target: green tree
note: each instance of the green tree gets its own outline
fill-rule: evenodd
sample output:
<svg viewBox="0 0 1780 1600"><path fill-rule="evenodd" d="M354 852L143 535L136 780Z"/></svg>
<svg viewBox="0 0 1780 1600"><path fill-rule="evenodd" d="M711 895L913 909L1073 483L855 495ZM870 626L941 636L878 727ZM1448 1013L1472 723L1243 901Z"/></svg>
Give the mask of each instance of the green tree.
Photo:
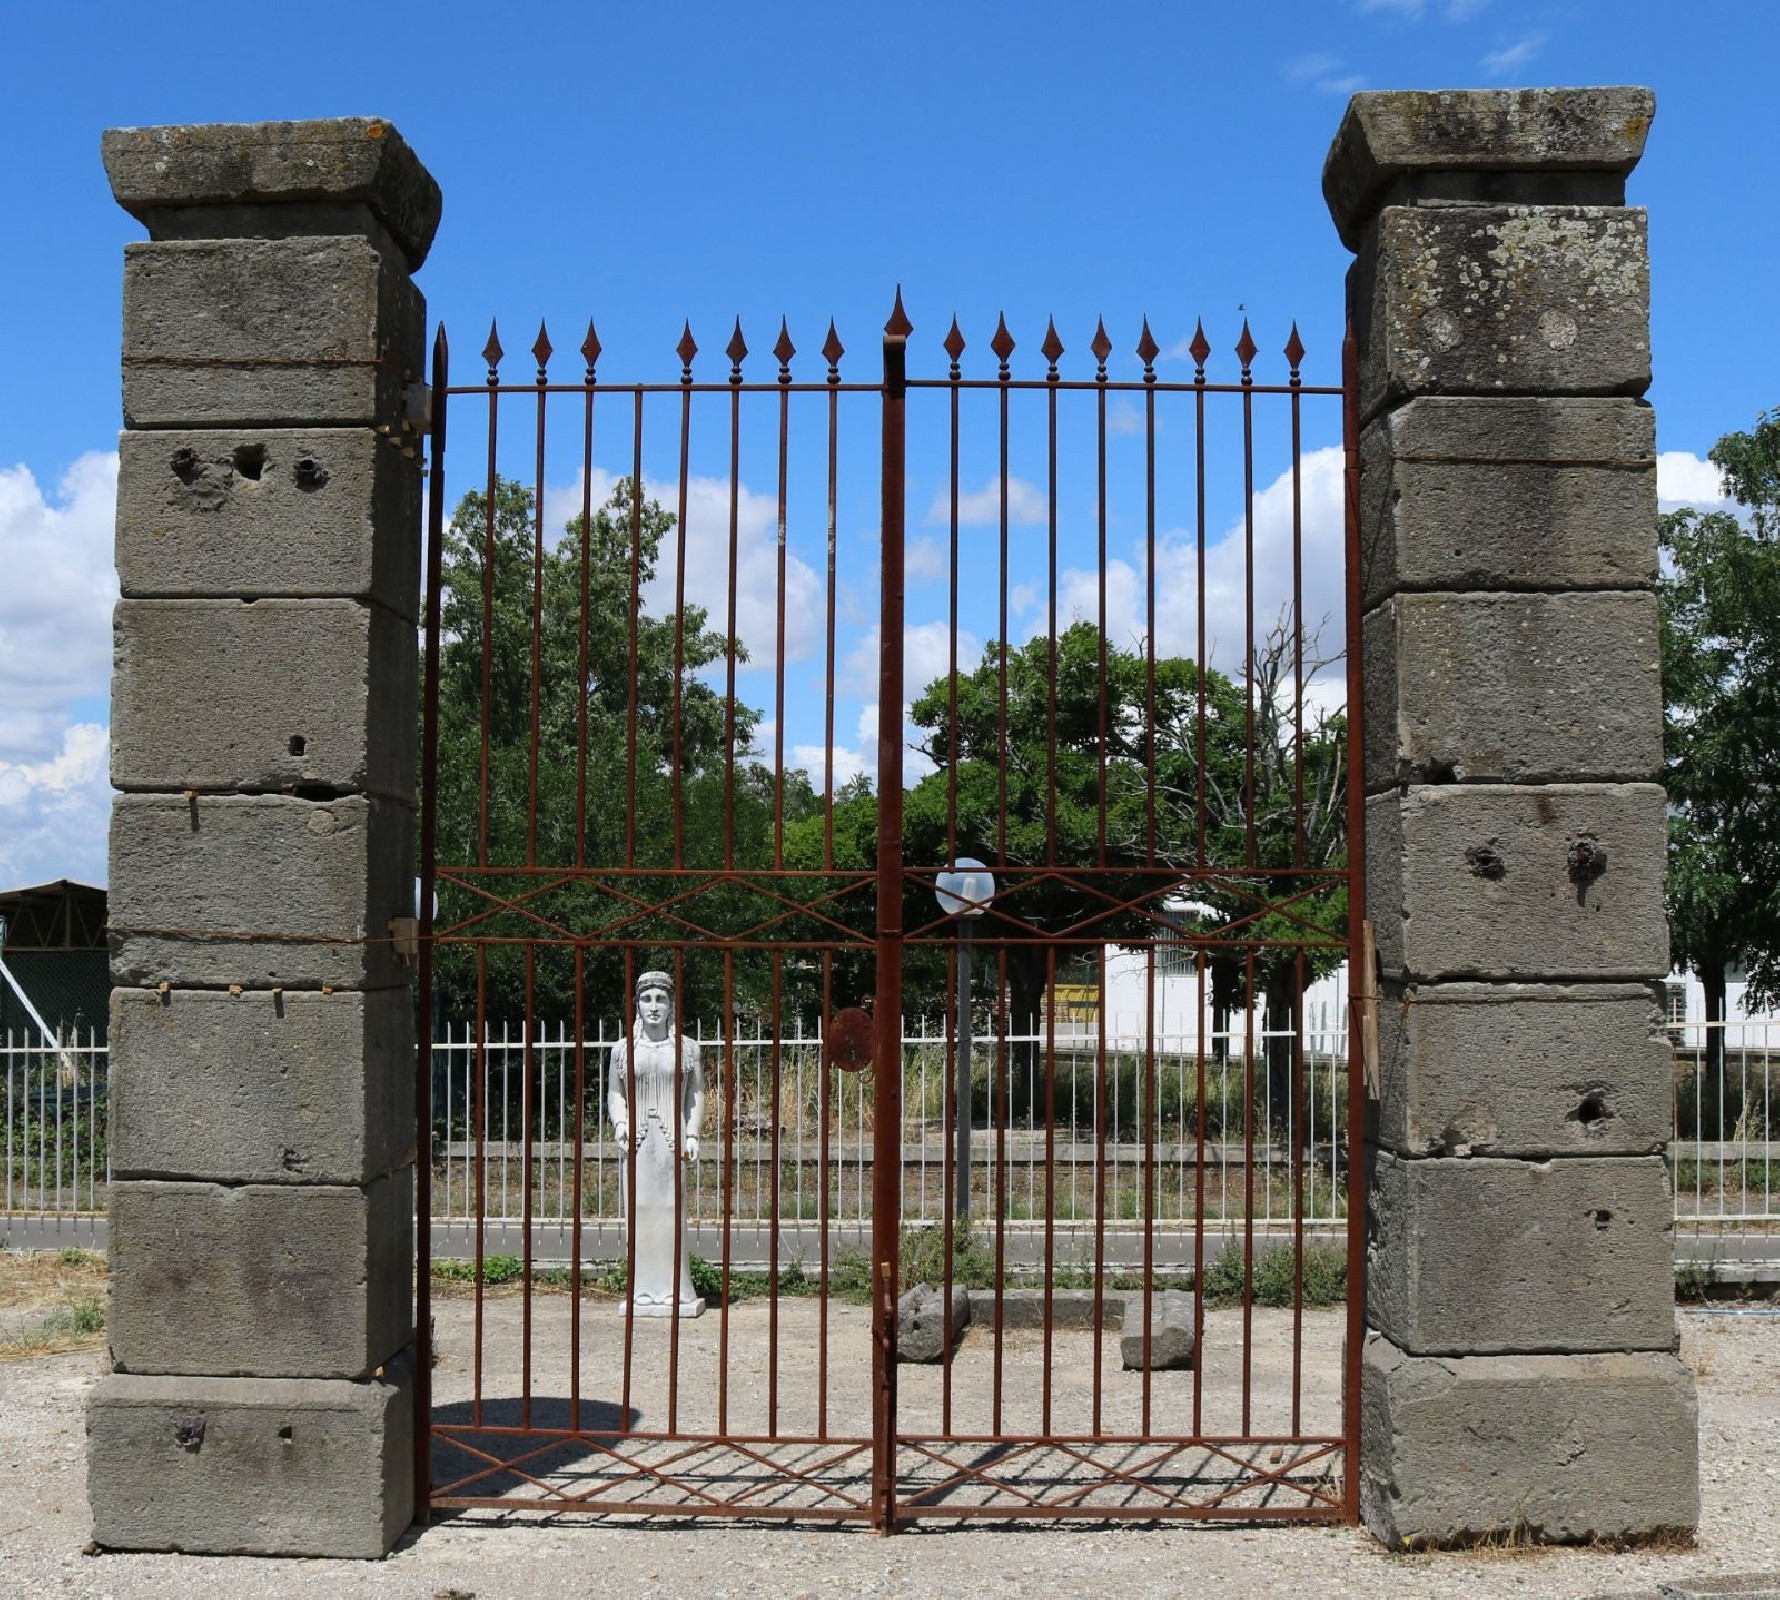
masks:
<svg viewBox="0 0 1780 1600"><path fill-rule="evenodd" d="M1737 964L1747 971L1746 1004L1764 1008L1780 1001L1780 844L1771 809L1780 790L1780 516L1780 414L1765 413L1752 431L1727 434L1708 452L1741 512L1682 509L1660 518L1664 571L1660 584L1667 782L1670 806L1668 895L1672 958L1697 972L1705 991L1708 1023L1725 1021L1727 970ZM1710 1028L1707 1037L1707 1103L1701 1122L1728 1126L1736 1120L1726 1081L1722 1028Z"/></svg>
<svg viewBox="0 0 1780 1600"><path fill-rule="evenodd" d="M442 924L494 942L484 945L488 1017L517 1020L530 993L533 1016L564 1022L575 1016L574 961L552 930L584 932L621 919L626 903L609 879L486 874L480 868L721 867L728 812L731 859L748 864L768 859L776 794L774 777L749 756L758 713L711 687L706 670L724 659L730 644L697 606L663 618L646 615L631 600L653 577L674 517L623 479L591 519L572 518L558 538L541 529L532 490L499 479L492 498L477 490L461 499L444 538L441 625L438 827ZM606 998L621 992L622 938L638 948L678 932L673 919L657 915L627 923L616 939L587 947L583 987ZM478 965L472 946L446 943L437 965L448 1016L474 1016ZM691 963L683 1010L721 996L721 965L711 956ZM736 890L721 886L699 912L715 921L748 913ZM625 893L667 897L666 879L628 882ZM793 779L786 800L799 813L809 807L807 785Z"/></svg>
<svg viewBox="0 0 1780 1600"><path fill-rule="evenodd" d="M978 937L1019 939L1025 925L1060 942L1008 942L1004 948L1012 1021L1021 1032L1041 1010L1051 959L1097 965L1104 944L1165 938L1171 929L1207 938L1233 923L1232 937L1268 940L1329 936L1328 947L1310 959L1310 978L1339 962L1343 896L1286 875L1257 876L1251 868L1290 868L1296 861L1296 724L1278 690L1288 637L1276 631L1260 654L1253 789L1246 757L1249 717L1243 688L1215 670L1204 674L1205 716L1200 718L1200 673L1194 662L1171 656L1149 663L1143 654L1104 643L1097 629L1082 621L1063 631L1054 653L1047 637L1005 651L993 642L973 669L930 683L912 705L912 720L927 733L918 747L935 768L905 792L905 861L927 867L974 855L999 870L998 894ZM1306 728L1306 867L1337 866L1345 859L1344 731L1338 720ZM875 859L877 798L862 788L836 804L835 866L865 868ZM908 945L904 987L909 1009L937 1011L945 990L944 946L917 940ZM1219 951L1209 960L1215 1004L1228 1011L1249 1004L1246 958ZM1295 963L1290 953L1267 949L1256 960L1257 988L1290 1010ZM931 930L938 914L930 884L915 879L905 889L904 927ZM1222 870L1183 892L1175 873L1203 864ZM811 822L796 839L803 860L816 857L819 824ZM1044 875L1045 867L1106 869L1091 878ZM1288 909L1256 916L1257 905L1301 895ZM1183 915L1176 902L1185 891L1196 907Z"/></svg>

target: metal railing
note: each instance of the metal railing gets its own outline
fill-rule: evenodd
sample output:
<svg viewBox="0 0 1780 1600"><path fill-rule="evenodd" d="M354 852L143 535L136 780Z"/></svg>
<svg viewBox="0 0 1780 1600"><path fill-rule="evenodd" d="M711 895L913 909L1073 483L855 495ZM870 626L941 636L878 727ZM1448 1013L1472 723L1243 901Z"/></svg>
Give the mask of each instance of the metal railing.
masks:
<svg viewBox="0 0 1780 1600"><path fill-rule="evenodd" d="M773 1087L774 1040L751 1033L727 1042L703 1038L709 1088L703 1156L690 1173L687 1204L694 1223L721 1215L723 1050L733 1052L732 1221L766 1223L776 1187L779 1227L793 1232L816 1217L818 1185L826 1179L832 1223L863 1226L871 1204L872 1133L869 1077L823 1070L820 1036L795 1028L777 1043L777 1093ZM532 1217L566 1222L574 1189L577 1065L575 1040L560 1028L526 1041L518 1028L493 1028L480 1046L459 1026L434 1043L434 1218L442 1224L475 1220L479 1145L484 1216L498 1222L521 1217L526 1165L519 1120L528 1053L533 1063ZM1669 1153L1678 1243L1685 1253L1737 1259L1740 1242L1780 1237L1780 1023L1736 1021L1675 1028L1674 1141ZM1277 1224L1293 1220L1294 1150L1302 1153L1302 1217L1314 1227L1343 1220L1345 1014L1333 1005L1305 1008L1305 1125L1294 1127L1289 1105L1275 1105L1264 1063L1268 1032L1238 1025L1204 1039L1207 1215ZM4 1218L77 1226L104 1213L109 1175L106 1044L81 1031L51 1046L9 1034L0 1046ZM1051 1137L1057 1226L1091 1225L1100 1133L1094 1119L1100 1038L1076 1024L977 1034L973 1047L978 1094L971 1170L986 1217L1005 1199L1010 1225L1041 1221L1046 1138L1042 1116L990 1127L984 1086L995 1065L1026 1082L1025 1105L1036 1104L1048 1048L1055 1051L1057 1112ZM1155 1218L1164 1224L1192 1223L1199 1170L1199 1041L1159 1039L1148 1066L1131 1030L1112 1029L1107 1035L1105 1173L1113 1221L1140 1223L1145 1121L1153 1137ZM939 1217L947 1151L943 1120L948 1045L938 1026L912 1025L903 1036L905 1216L914 1223ZM597 1030L580 1051L584 1216L614 1219L622 1214L620 1168L604 1103L610 1037ZM1252 1158L1244 1118L1248 1038L1256 1045ZM779 1184L771 1183L772 1127L778 1127ZM1153 1115L1145 1118L1144 1083L1155 1084Z"/></svg>

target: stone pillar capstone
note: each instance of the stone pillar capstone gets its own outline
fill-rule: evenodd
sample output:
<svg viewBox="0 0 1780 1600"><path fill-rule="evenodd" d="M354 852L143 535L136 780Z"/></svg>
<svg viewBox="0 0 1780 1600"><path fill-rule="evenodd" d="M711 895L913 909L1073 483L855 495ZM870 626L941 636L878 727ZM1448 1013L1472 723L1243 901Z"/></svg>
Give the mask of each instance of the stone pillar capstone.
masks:
<svg viewBox="0 0 1780 1600"><path fill-rule="evenodd" d="M1552 1541L1633 1538L1694 1526L1699 1508L1693 1376L1675 1356L1671 1196L1664 1159L1673 1068L1655 988L1667 974L1655 485L1645 213L1623 202L1655 108L1647 89L1363 93L1352 98L1324 168L1324 191L1342 240L1358 255L1348 281L1360 385L1367 905L1380 952L1380 1098L1373 1109L1361 1497L1365 1520L1389 1544L1442 1545L1509 1533Z"/></svg>
<svg viewBox="0 0 1780 1600"><path fill-rule="evenodd" d="M110 881L112 978L110 1374L89 1406L89 1485L96 1543L113 1548L375 1557L389 1550L413 1515L414 995L390 922L412 916L421 491L415 432L423 413L424 302L412 282L440 218L439 188L388 122L346 120L110 130L102 146L114 195L151 235L125 248L122 446L118 489Z"/></svg>

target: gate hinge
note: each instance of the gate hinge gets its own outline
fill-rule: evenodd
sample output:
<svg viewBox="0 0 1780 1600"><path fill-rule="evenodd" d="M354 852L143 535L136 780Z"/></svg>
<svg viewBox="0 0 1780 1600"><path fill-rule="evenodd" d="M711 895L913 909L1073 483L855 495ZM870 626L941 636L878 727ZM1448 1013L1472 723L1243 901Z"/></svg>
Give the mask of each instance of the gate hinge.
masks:
<svg viewBox="0 0 1780 1600"><path fill-rule="evenodd" d="M406 966L417 959L419 951L419 918L408 916L391 918L388 927L394 957L398 965Z"/></svg>

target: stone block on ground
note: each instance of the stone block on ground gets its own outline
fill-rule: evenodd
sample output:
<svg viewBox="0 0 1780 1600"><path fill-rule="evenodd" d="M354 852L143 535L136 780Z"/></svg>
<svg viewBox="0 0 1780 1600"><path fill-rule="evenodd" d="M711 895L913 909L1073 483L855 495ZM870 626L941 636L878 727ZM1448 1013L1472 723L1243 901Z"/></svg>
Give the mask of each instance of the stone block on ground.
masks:
<svg viewBox="0 0 1780 1600"><path fill-rule="evenodd" d="M1153 1291L1149 1297L1149 1368L1156 1370L1191 1368L1196 1358L1193 1293L1176 1290ZM1145 1296L1140 1292L1130 1292L1125 1300L1120 1346L1122 1364L1125 1370L1143 1370L1145 1366Z"/></svg>
<svg viewBox="0 0 1780 1600"><path fill-rule="evenodd" d="M219 230L246 227L278 229L286 213L311 217L318 208L363 207L386 228L413 270L423 262L441 217L440 188L393 126L379 118L345 117L241 124L196 124L108 129L102 136L102 156L116 202L148 227L153 237L190 237L195 227Z"/></svg>
<svg viewBox="0 0 1780 1600"><path fill-rule="evenodd" d="M412 733L417 691L417 648L415 626L380 607L347 600L122 600L115 609L112 707L112 785L121 790L301 791L369 792L409 802L414 795L416 743Z"/></svg>
<svg viewBox="0 0 1780 1600"><path fill-rule="evenodd" d="M918 1284L905 1291L898 1299L897 1356L899 1362L929 1364L941 1361L950 1347L956 1344L971 1320L970 1293L961 1285L952 1285L949 1303L940 1285Z"/></svg>
<svg viewBox="0 0 1780 1600"><path fill-rule="evenodd" d="M1350 307L1360 343L1360 404L1363 417L1415 395L1571 394L1640 396L1650 385L1649 282L1645 213L1636 207L1514 206L1389 207L1380 214L1350 277Z"/></svg>
<svg viewBox="0 0 1780 1600"><path fill-rule="evenodd" d="M1366 782L1369 790L1407 783L1654 782L1661 772L1663 722L1658 604L1652 591L1560 594L1399 594L1368 614L1362 623L1366 692Z"/></svg>
<svg viewBox="0 0 1780 1600"><path fill-rule="evenodd" d="M224 1183L360 1185L415 1160L415 1009L412 991L399 987L366 992L248 991L236 996L219 990L114 990L112 998L108 1116L113 1178L200 1178Z"/></svg>
<svg viewBox="0 0 1780 1600"><path fill-rule="evenodd" d="M1664 791L1655 784L1449 785L1420 786L1376 795L1367 801L1368 895L1384 975L1393 979L1479 978L1540 981L1656 980L1669 971L1664 890L1667 821Z"/></svg>
<svg viewBox="0 0 1780 1600"><path fill-rule="evenodd" d="M1613 1541L1690 1530L1698 1523L1698 1425L1693 1373L1673 1355L1654 1353L1413 1357L1376 1334L1367 1337L1362 1360L1362 1513L1373 1532L1389 1546L1440 1546L1519 1536L1550 1542Z"/></svg>
<svg viewBox="0 0 1780 1600"><path fill-rule="evenodd" d="M1585 87L1490 90L1406 90L1362 92L1352 97L1323 166L1323 193L1338 231L1349 250L1358 250L1363 225L1384 205L1426 198L1441 200L1512 198L1622 203L1625 178L1640 160L1655 111L1655 96L1648 87Z"/></svg>
<svg viewBox="0 0 1780 1600"><path fill-rule="evenodd" d="M364 1377L391 1359L412 1338L413 1167L360 1187L226 1186L204 1183L125 1180L111 1186L108 1250L112 1269L110 1344L117 1370L139 1373L263 1377Z"/></svg>
<svg viewBox="0 0 1780 1600"><path fill-rule="evenodd" d="M413 1378L406 1353L371 1381L167 1377L114 1374L98 1380L87 1409L87 1483L95 1543L104 1549L377 1559L391 1550L413 1518Z"/></svg>
<svg viewBox="0 0 1780 1600"><path fill-rule="evenodd" d="M1400 1348L1414 1355L1674 1349L1676 1342L1673 1284L1673 1195L1661 1156L1585 1158L1522 1162L1477 1158L1404 1161L1381 1151L1375 1158L1367 1283L1369 1322Z"/></svg>
<svg viewBox="0 0 1780 1600"><path fill-rule="evenodd" d="M125 423L134 429L385 425L398 429L404 417L404 386L423 377L425 304L407 274L362 237L322 237L209 239L131 244L125 251L123 387Z"/></svg>
<svg viewBox="0 0 1780 1600"><path fill-rule="evenodd" d="M1673 1133L1673 1051L1652 985L1513 985L1456 983L1431 986L1387 986L1379 1007L1380 1075L1378 1142L1399 1155L1541 1159L1556 1155L1647 1155L1660 1153Z"/></svg>
<svg viewBox="0 0 1780 1600"><path fill-rule="evenodd" d="M113 981L120 986L171 984L375 988L408 983L409 975L397 962L389 934L390 919L415 915L410 811L394 801L356 796L326 801L284 796L196 796L128 794L114 798L111 824L109 914Z"/></svg>
<svg viewBox="0 0 1780 1600"><path fill-rule="evenodd" d="M120 442L116 555L122 594L127 598L349 598L376 602L408 622L416 621L419 603L422 496L419 466L368 427L302 429L168 430L125 431Z"/></svg>
<svg viewBox="0 0 1780 1600"><path fill-rule="evenodd" d="M1369 609L1397 590L1524 590L1649 588L1656 581L1656 484L1653 410L1632 399L1422 396L1377 418L1362 434L1362 602Z"/></svg>

